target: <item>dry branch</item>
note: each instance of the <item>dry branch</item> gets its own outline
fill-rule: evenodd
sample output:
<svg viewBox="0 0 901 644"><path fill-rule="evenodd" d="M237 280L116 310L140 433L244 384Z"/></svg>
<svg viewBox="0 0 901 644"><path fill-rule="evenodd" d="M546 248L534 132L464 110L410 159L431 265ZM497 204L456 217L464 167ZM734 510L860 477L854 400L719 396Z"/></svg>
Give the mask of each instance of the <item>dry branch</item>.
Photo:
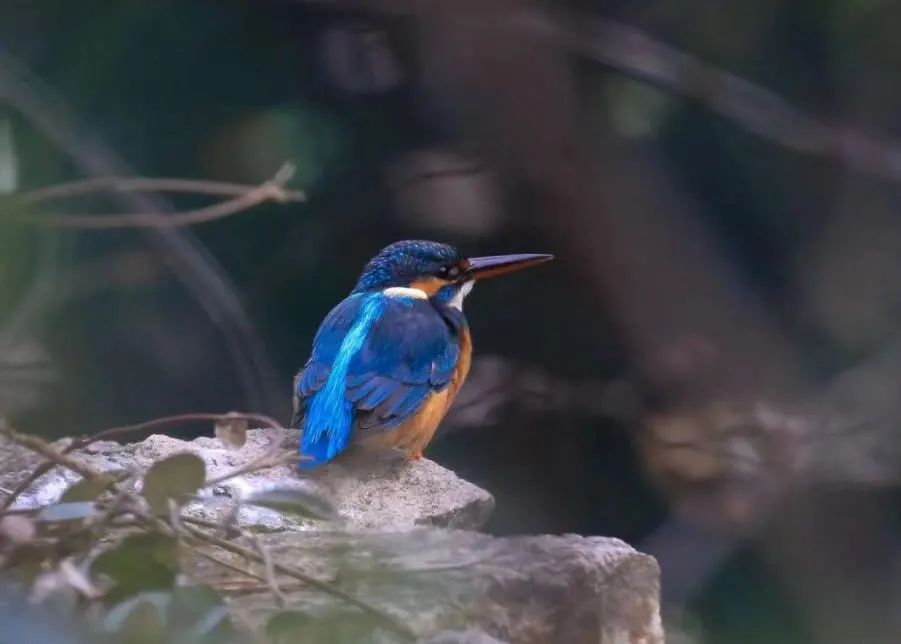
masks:
<svg viewBox="0 0 901 644"><path fill-rule="evenodd" d="M273 560L269 549L263 544L258 535L252 535L251 540L262 559L266 582L270 591L275 598L280 607L286 606L287 600L278 583L276 576Z"/></svg>
<svg viewBox="0 0 901 644"><path fill-rule="evenodd" d="M251 408L275 409L279 402L270 392L275 390L278 377L235 288L222 266L209 254L197 240L178 227L152 227L143 229L152 243L162 250L175 273L221 333ZM66 100L54 92L24 65L0 47L0 100L20 114L44 137L61 151L85 176L130 175L130 169L67 108ZM128 211L170 213L169 205L156 193L121 192L112 195Z"/></svg>
<svg viewBox="0 0 901 644"><path fill-rule="evenodd" d="M272 454L268 454L247 464L220 476L207 480L204 487L208 487L220 484L232 478L256 471L286 464L295 463L303 457L294 453L286 454L280 450L275 450Z"/></svg>
<svg viewBox="0 0 901 644"><path fill-rule="evenodd" d="M57 184L9 196L19 203L26 204L73 197L98 192L143 192L182 193L215 196L240 196L260 186L216 181L179 178L165 178L110 176L101 176ZM305 194L301 191L285 190L286 201L305 201Z"/></svg>
<svg viewBox="0 0 901 644"><path fill-rule="evenodd" d="M0 419L0 434L16 444L39 454L56 464L67 468L86 478L109 484L115 483L116 479L108 474L101 472L86 464L66 454L59 451L42 439L36 436L21 433L9 427L5 420Z"/></svg>
<svg viewBox="0 0 901 644"><path fill-rule="evenodd" d="M68 451L84 448L90 444L98 441L112 439L129 434L141 432L166 426L188 423L216 421L225 417L239 418L252 422L259 423L263 426L278 429L282 427L281 423L269 416L261 414L238 412L219 413L211 412L196 412L157 418L135 424L112 427L95 433L85 438L73 442Z"/></svg>
<svg viewBox="0 0 901 644"><path fill-rule="evenodd" d="M294 173L294 167L286 162L271 179L257 186L243 186L205 181L166 179L103 177L43 188L29 193L13 197L16 203L24 204L75 195L103 189L114 191L147 191L153 188L159 191L193 192L201 194L235 195L230 199L205 207L171 214L163 213L75 214L23 214L19 217L30 222L60 228L107 229L165 227L200 224L232 216L268 201L283 203L305 200L302 192L286 190L285 185Z"/></svg>
<svg viewBox="0 0 901 644"><path fill-rule="evenodd" d="M274 428L280 428L281 424L277 420L262 414L237 412L219 413L198 412L158 418L131 425L120 426L104 429L82 439L74 440L59 454L63 456L102 440L107 440L130 434L170 425L192 422L216 421L224 417L240 418ZM0 504L0 512L7 510L34 482L53 468L58 462L52 458L36 468L7 495ZM258 465L252 468L225 476L222 480L257 469L263 469ZM280 464L274 461L271 466ZM25 437L39 441L33 437Z"/></svg>
<svg viewBox="0 0 901 644"><path fill-rule="evenodd" d="M273 570L290 577L320 591L338 598L362 610L375 618L384 626L409 641L414 641L418 638L411 628L388 613L369 603L353 595L347 593L329 584L292 567L276 562L272 562ZM263 557L251 549L242 546L232 541L225 540L197 529L190 526L184 526L185 530L198 541L214 546L243 557L260 565L264 565Z"/></svg>

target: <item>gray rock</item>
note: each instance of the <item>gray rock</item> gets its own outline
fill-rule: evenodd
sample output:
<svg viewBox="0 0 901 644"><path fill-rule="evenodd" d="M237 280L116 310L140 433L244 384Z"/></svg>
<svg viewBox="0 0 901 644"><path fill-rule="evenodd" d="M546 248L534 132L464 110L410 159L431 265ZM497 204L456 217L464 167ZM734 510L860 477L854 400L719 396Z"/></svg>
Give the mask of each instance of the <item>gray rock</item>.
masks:
<svg viewBox="0 0 901 644"><path fill-rule="evenodd" d="M187 512L201 518L218 521L234 508L234 501L265 489L292 487L316 488L334 500L337 510L346 520L346 527L403 530L422 525L475 529L484 524L494 507L493 497L486 491L459 478L454 473L427 459L407 463L395 453L374 453L357 450L302 478L295 466L286 464L237 476L210 490L205 490L200 501L188 505ZM283 444L296 445L298 434L296 430L257 429L248 431L246 444L239 449L225 448L218 439L205 437L187 441L162 435L153 435L139 443L122 445L114 442L99 442L78 453L80 458L102 471L127 470L143 472L154 462L180 452L190 452L202 458L206 465L208 478L220 477L265 456ZM32 508L56 502L65 489L81 477L65 468L54 468L35 483L16 503L16 508ZM259 531L310 529L311 522L265 508L243 505L237 517L240 526ZM24 468L15 460L11 461L5 474L0 474L0 487L11 489L39 462L32 458Z"/></svg>
<svg viewBox="0 0 901 644"><path fill-rule="evenodd" d="M282 532L261 537L276 561L282 561L320 579L327 580L386 611L411 627L424 642L541 644L556 642L571 644L660 644L664 641L659 612L659 570L654 559L615 539L571 535L501 538L460 530L420 529L398 533ZM361 617L360 611L321 592L298 586L283 578L289 609L303 611L339 625ZM231 605L240 622L258 630L276 610L269 592L238 597ZM203 561L196 562L199 574L222 579L222 571ZM395 642L390 634L377 629L365 636L365 642Z"/></svg>
<svg viewBox="0 0 901 644"><path fill-rule="evenodd" d="M409 463L384 453L356 451L310 476L301 477L293 465L283 465L240 475L206 491L187 508L196 516L217 522L234 511L236 501L266 488L311 487L326 491L347 523L343 526L305 520L271 510L243 505L237 516L238 523L257 533L258 543L241 536L248 548L265 547L273 559L363 599L412 628L422 642L437 644L536 644L555 641L570 644L662 644L663 636L659 610L659 571L655 560L614 539L570 535L498 538L458 528L478 528L494 508L491 495L427 459ZM230 450L211 437L187 441L156 435L136 444L98 443L77 455L100 471L145 471L153 462L179 452L197 453L206 463L208 477L219 477L297 441L296 431L251 430L245 447ZM344 600L278 574L278 584L287 599L286 608L318 618L308 624L328 641L375 644L396 642L395 636ZM249 590L242 576L243 588L227 601L235 622L258 633L279 608L265 585ZM33 507L53 502L79 476L57 467L34 484L16 506ZM0 444L0 487L11 490L39 461ZM184 561L192 578L221 585L236 573L201 558ZM255 565L210 545L212 556L244 569Z"/></svg>
<svg viewBox="0 0 901 644"><path fill-rule="evenodd" d="M481 630L473 629L468 629L464 631L443 631L424 640L424 644L509 644L488 634Z"/></svg>

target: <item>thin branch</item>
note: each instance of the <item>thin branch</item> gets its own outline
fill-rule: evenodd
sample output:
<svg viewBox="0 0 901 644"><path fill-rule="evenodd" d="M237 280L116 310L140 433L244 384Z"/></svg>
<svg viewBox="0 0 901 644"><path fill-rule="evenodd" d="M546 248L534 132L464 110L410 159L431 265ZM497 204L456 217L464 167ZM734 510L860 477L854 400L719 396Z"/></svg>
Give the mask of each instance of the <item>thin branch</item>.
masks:
<svg viewBox="0 0 901 644"><path fill-rule="evenodd" d="M103 176L62 183L22 193L10 195L9 198L17 203L26 204L77 196L98 192L110 191L127 192L131 191L139 192L184 193L199 195L222 196L241 196L259 187L258 185L241 184L215 181L178 178L164 178ZM301 202L306 200L305 195L302 191L284 190L286 201Z"/></svg>
<svg viewBox="0 0 901 644"><path fill-rule="evenodd" d="M284 607L287 602L286 598L279 586L276 577L273 560L270 552L261 541L257 535L252 535L251 540L259 553L263 563L266 583L280 607Z"/></svg>
<svg viewBox="0 0 901 644"><path fill-rule="evenodd" d="M222 475L208 480L205 484L205 488L220 484L232 478L245 474L260 470L287 464L295 463L302 458L299 454L291 453L290 455L282 453L277 453L273 454L267 454L244 465Z"/></svg>
<svg viewBox="0 0 901 644"><path fill-rule="evenodd" d="M179 518L182 523L190 523L197 526L215 530L221 530L222 526L220 523L209 521L188 515L181 515Z"/></svg>
<svg viewBox="0 0 901 644"><path fill-rule="evenodd" d="M294 167L286 162L272 179L258 186L253 187L233 198L219 203L197 209L170 214L162 213L130 213L87 215L22 215L27 221L60 228L99 229L148 228L182 226L204 223L232 216L268 201L283 203L296 200L301 193L285 190L284 186L294 173ZM55 190L51 186L48 191Z"/></svg>
<svg viewBox="0 0 901 644"><path fill-rule="evenodd" d="M5 513L26 490L36 481L42 476L51 470L56 464L52 461L46 461L35 468L27 478L20 482L4 500L0 504L0 513Z"/></svg>
<svg viewBox="0 0 901 644"><path fill-rule="evenodd" d="M251 408L276 409L279 401L270 393L278 379L274 368L231 279L221 265L187 229L167 227L143 229L150 241L163 251L169 266L196 300L211 322L221 331L228 353L235 365L235 370ZM65 99L46 86L38 77L0 46L0 100L19 113L51 143L60 149L84 175L129 175L132 171L91 132L91 128L77 119L67 107ZM169 212L169 204L156 193L113 193L112 197L127 210L141 212Z"/></svg>
<svg viewBox="0 0 901 644"><path fill-rule="evenodd" d="M129 434L155 429L163 426L193 422L215 421L225 416L242 418L252 422L257 422L274 429L281 429L281 424L276 420L266 415L240 412L216 413L198 412L158 418L135 424L108 428L81 439L73 440L61 453L65 455L86 447L97 441L106 440ZM55 466L56 462L52 459L35 468L28 477L19 483L0 504L0 512L7 510L31 485Z"/></svg>
<svg viewBox="0 0 901 644"><path fill-rule="evenodd" d="M239 581L233 580L230 585L228 582L206 582L211 586L220 592L227 593L231 595L242 594L250 594L262 592L269 590L269 586L264 582L252 585L249 581L247 585L239 586L234 585ZM303 589L304 585L300 582L281 583L281 589L288 592Z"/></svg>
<svg viewBox="0 0 901 644"><path fill-rule="evenodd" d="M92 467L57 450L48 443L39 437L21 433L9 427L5 420L0 419L0 433L13 443L37 453L43 456L54 463L65 467L79 474L85 478L112 485L117 482L116 478L97 470Z"/></svg>
<svg viewBox="0 0 901 644"><path fill-rule="evenodd" d="M340 599L360 609L374 617L387 628L410 641L416 641L417 635L410 627L393 616L368 602L294 568L277 562L272 562L274 570L302 582L311 587ZM196 539L260 564L264 563L261 556L252 550L239 545L233 542L203 532L186 524L184 528Z"/></svg>
<svg viewBox="0 0 901 644"><path fill-rule="evenodd" d="M157 418L134 424L113 427L105 429L85 438L73 442L67 451L84 448L92 443L103 440L107 440L133 433L137 433L170 425L189 423L215 421L227 416L233 418L244 419L251 422L259 423L266 427L279 430L282 426L280 422L269 416L261 414L238 412L219 413L211 412L196 412Z"/></svg>
<svg viewBox="0 0 901 644"><path fill-rule="evenodd" d="M264 588L268 587L266 578L249 570L243 569L231 563L214 556L202 548L188 544L187 546L194 554L226 569L236 573L266 584Z"/></svg>

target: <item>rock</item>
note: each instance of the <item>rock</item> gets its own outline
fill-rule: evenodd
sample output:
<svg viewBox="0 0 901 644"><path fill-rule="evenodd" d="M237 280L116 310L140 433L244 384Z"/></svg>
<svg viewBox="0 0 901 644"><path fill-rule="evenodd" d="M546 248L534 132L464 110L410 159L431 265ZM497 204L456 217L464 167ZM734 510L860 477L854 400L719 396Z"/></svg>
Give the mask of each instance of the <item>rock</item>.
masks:
<svg viewBox="0 0 901 644"><path fill-rule="evenodd" d="M424 640L424 644L508 644L495 638L481 630L473 629L468 629L464 631L443 631Z"/></svg>
<svg viewBox="0 0 901 644"><path fill-rule="evenodd" d="M286 464L237 476L202 494L202 499L188 506L187 513L212 521L219 521L234 507L234 501L255 492L276 487L314 487L333 499L338 511L346 520L346 527L403 530L423 525L473 529L485 524L494 506L493 497L487 492L457 477L454 473L427 459L407 462L393 453L374 453L357 450L302 478L295 466ZM256 429L248 431L246 444L241 449L227 449L218 439L202 437L189 442L162 435L152 435L142 442L124 445L107 441L95 443L79 453L81 459L102 471L129 470L143 472L154 462L180 452L190 452L202 458L206 464L208 480L222 476L265 456L283 443L297 445L297 430ZM16 503L16 508L32 508L56 502L68 486L81 477L65 468L55 468L35 483ZM239 526L263 532L291 529L309 529L312 523L287 514L253 506L242 506L237 518ZM11 490L36 464L33 458L27 467L7 465L6 473L0 473L0 487Z"/></svg>
<svg viewBox="0 0 901 644"><path fill-rule="evenodd" d="M615 539L571 535L499 538L468 531L423 528L399 533L280 532L261 537L275 560L284 562L320 579L327 580L382 609L412 628L422 641L435 643L524 644L559 642L569 644L660 644L664 641L659 612L659 569L654 559ZM359 610L323 592L294 586L286 592L289 608L341 625L364 617ZM230 605L240 622L258 630L277 610L268 591L242 596ZM378 629L359 641L395 642L390 633ZM196 562L200 572L221 579L222 572L203 560ZM291 581L283 578L286 589Z"/></svg>
<svg viewBox="0 0 901 644"><path fill-rule="evenodd" d="M206 490L185 509L196 516L217 522L234 513L235 500L268 488L311 487L327 492L346 522L344 526L302 519L268 509L243 505L236 519L247 530L233 541L253 550L264 548L270 559L341 591L336 595L286 575L269 572L228 550L208 545L210 556L231 565L230 569L183 551L187 577L239 593L226 598L235 623L260 635L271 617L281 610L267 586L274 576L286 601L279 628L302 624L303 641L340 641L344 644L388 644L405 640L347 600L345 593L362 599L413 630L419 641L435 644L536 644L555 641L570 644L663 644L659 607L659 569L654 559L615 539L569 535L498 538L467 530L483 525L494 505L491 495L429 460L406 462L394 456L357 450L309 476L301 477L294 465L281 465L238 475ZM251 430L242 449L227 449L212 437L186 441L157 435L131 445L103 441L77 453L79 459L101 471L144 471L153 463L177 453L192 452L205 460L208 479L228 474L297 441L297 431ZM42 477L18 500L17 507L35 507L54 502L78 476L58 466ZM0 446L5 463L0 471L0 488L13 489L40 460L7 459L9 446ZM268 583L247 587L247 576L236 577L235 569L249 569Z"/></svg>

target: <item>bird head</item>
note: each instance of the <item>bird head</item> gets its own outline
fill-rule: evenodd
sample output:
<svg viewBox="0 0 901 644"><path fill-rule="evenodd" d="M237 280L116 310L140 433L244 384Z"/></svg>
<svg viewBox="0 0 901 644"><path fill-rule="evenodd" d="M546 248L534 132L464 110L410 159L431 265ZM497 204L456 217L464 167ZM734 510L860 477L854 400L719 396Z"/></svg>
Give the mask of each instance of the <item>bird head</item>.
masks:
<svg viewBox="0 0 901 644"><path fill-rule="evenodd" d="M367 264L355 288L355 292L394 289L393 293L404 294L400 289L409 289L406 293L412 296L434 298L444 303L461 308L463 299L471 290L475 281L508 273L551 260L554 256L546 254L517 254L479 257L463 257L454 246L430 241L407 240L394 243L386 247Z"/></svg>

